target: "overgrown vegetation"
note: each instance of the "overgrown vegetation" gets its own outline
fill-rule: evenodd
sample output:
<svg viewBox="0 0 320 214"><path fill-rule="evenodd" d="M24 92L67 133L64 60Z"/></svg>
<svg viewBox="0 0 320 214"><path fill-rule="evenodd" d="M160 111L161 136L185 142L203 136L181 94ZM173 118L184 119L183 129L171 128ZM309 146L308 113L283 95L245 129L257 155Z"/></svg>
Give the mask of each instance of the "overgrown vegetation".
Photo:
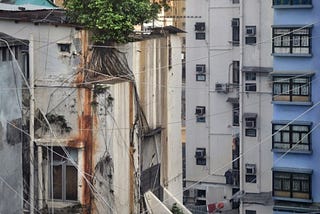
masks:
<svg viewBox="0 0 320 214"><path fill-rule="evenodd" d="M153 1L147 0L65 0L65 6L67 10L67 14L70 21L82 25L91 31L93 36L93 40L96 44L125 43L131 41L129 36L133 31L135 25L141 25L146 22L156 19L157 15L162 7L168 8L168 0Z"/></svg>
<svg viewBox="0 0 320 214"><path fill-rule="evenodd" d="M177 205L177 203L175 203L172 205L171 212L174 214L183 214L183 212Z"/></svg>

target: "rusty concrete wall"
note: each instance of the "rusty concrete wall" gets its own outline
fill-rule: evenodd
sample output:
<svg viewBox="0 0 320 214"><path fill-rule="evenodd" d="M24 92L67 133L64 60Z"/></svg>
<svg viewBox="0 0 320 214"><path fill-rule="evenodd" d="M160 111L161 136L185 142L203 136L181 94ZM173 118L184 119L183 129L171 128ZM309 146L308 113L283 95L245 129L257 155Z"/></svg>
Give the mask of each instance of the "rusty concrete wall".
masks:
<svg viewBox="0 0 320 214"><path fill-rule="evenodd" d="M133 45L134 65L134 71L138 88L141 104L151 130L161 127L161 131L146 138L141 145L141 149L140 158L142 171L157 163L161 163L161 179L162 185L166 186L172 194L182 201L182 162L181 127L180 118L181 106L181 74L182 70L181 63L181 38L176 35L168 35L160 38L156 38L138 42Z"/></svg>
<svg viewBox="0 0 320 214"><path fill-rule="evenodd" d="M0 213L9 213L18 214L22 213L23 207L22 200L21 198L23 193L22 188L23 183L22 174L22 136L17 129L12 128L11 124L15 124L21 129L21 122L22 112L22 97L21 90L22 84L21 76L18 70L17 64L12 61L8 62L1 62L0 63L0 101L0 159L1 163L0 172Z"/></svg>

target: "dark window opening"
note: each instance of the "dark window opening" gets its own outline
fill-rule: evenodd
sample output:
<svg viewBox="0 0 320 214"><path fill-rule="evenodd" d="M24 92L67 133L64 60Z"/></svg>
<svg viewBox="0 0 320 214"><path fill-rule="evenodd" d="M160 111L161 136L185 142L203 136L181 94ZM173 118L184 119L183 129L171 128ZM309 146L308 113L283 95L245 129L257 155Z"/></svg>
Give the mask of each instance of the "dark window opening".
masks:
<svg viewBox="0 0 320 214"><path fill-rule="evenodd" d="M205 40L206 38L206 36L204 32L196 32L196 40Z"/></svg>
<svg viewBox="0 0 320 214"><path fill-rule="evenodd" d="M65 44L62 43L60 44L58 44L58 45L60 52L65 52L70 53L70 50L71 44L67 43L63 43Z"/></svg>
<svg viewBox="0 0 320 214"><path fill-rule="evenodd" d="M206 149L204 148L196 148L195 156L196 160L196 165L206 165Z"/></svg>
<svg viewBox="0 0 320 214"><path fill-rule="evenodd" d="M196 106L196 112L195 110L196 120L198 122L205 122L206 120L205 118L206 110L205 106Z"/></svg>
<svg viewBox="0 0 320 214"><path fill-rule="evenodd" d="M239 76L240 72L239 65L239 61L233 61L232 65L233 67L232 72L233 70L233 74L232 77L233 75L233 80L232 80L234 84L239 84Z"/></svg>
<svg viewBox="0 0 320 214"><path fill-rule="evenodd" d="M256 91L256 83L246 83L245 86L245 91Z"/></svg>
<svg viewBox="0 0 320 214"><path fill-rule="evenodd" d="M240 45L239 44L240 38L240 20L237 18L233 18L231 23L232 29L232 44L236 46Z"/></svg>
<svg viewBox="0 0 320 214"><path fill-rule="evenodd" d="M245 179L247 183L256 183L256 165L254 164L246 164L245 167L246 171L244 172L246 172Z"/></svg>
<svg viewBox="0 0 320 214"><path fill-rule="evenodd" d="M239 105L240 104L237 103L233 104L233 126L239 126Z"/></svg>
<svg viewBox="0 0 320 214"><path fill-rule="evenodd" d="M53 160L49 169L49 174L51 174L50 179L50 193L49 197L53 199L58 199L64 201L70 200L75 202L78 198L78 172L76 167L72 164L64 150L60 147L51 147L51 152L49 149L49 156L50 160ZM74 162L77 163L77 156L78 154L76 149L68 148L64 148L70 155Z"/></svg>

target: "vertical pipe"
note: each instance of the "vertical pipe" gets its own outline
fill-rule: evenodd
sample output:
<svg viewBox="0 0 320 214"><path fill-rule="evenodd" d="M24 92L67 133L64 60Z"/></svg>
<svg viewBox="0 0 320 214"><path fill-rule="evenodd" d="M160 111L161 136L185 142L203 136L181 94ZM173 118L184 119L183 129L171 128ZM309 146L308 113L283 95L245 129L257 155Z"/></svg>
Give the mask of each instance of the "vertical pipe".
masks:
<svg viewBox="0 0 320 214"><path fill-rule="evenodd" d="M42 146L39 145L37 148L38 148L38 154L37 152L38 162L38 208L39 210L42 209L43 205L43 196L42 192L43 188L43 184L42 167L42 160L43 162L42 155Z"/></svg>
<svg viewBox="0 0 320 214"><path fill-rule="evenodd" d="M261 154L262 156L261 138L261 134L262 130L261 129L261 119L259 119L259 130L258 134L259 152L259 160L258 165L260 172L257 177L259 176L259 180L257 182L259 194L261 192L262 184L262 179L261 175L262 167L262 159ZM262 85L262 79L261 81L262 76L260 71L259 76L259 114L262 118L262 100L261 95L262 97L263 93L261 93L262 88L261 83ZM260 27L258 36L257 34L258 40L259 41L263 41L261 40L261 36L262 28L261 30L262 25L261 21L262 17L260 16L262 16L261 12L262 12L261 0L258 1L259 7L259 29ZM262 63L261 59L262 49L262 45L260 45L259 47L258 45L259 51L259 66L261 69Z"/></svg>
<svg viewBox="0 0 320 214"><path fill-rule="evenodd" d="M243 99L243 79L242 70L244 57L243 54L243 32L244 20L243 16L244 12L243 13L244 7L244 0L240 0L240 27L239 31L240 41L239 48L240 46L240 54L239 61L240 61L239 65L240 69L239 82L240 82L239 89L239 130L240 128L239 137L240 142L239 145L239 151L240 155L239 157L240 167L239 165L240 173L240 191L244 191L244 178L245 180L244 173L244 158L243 160L244 147L243 134L244 136L243 121L243 108L244 104ZM240 205L240 214L243 213L243 202L241 202Z"/></svg>
<svg viewBox="0 0 320 214"><path fill-rule="evenodd" d="M134 178L134 171L135 173L134 166L134 147L133 142L130 142L129 155L129 164L130 162L129 169L129 186L130 190L129 195L129 211L130 213L134 213L134 197L135 193ZM134 107L133 108L134 97L133 99L134 93L133 94L134 87L132 82L130 83L129 84L129 123L130 131L133 131L133 127L134 121L133 122L134 113L133 115ZM134 54L136 54L135 51ZM134 140L133 138L132 141Z"/></svg>
<svg viewBox="0 0 320 214"><path fill-rule="evenodd" d="M30 133L30 146L29 150L30 164L30 181L29 186L30 190L29 194L30 200L30 214L34 214L34 205L35 207L34 200L34 45L33 34L30 34L29 53L30 61L29 65L30 75L29 79L30 85L30 121L29 125Z"/></svg>

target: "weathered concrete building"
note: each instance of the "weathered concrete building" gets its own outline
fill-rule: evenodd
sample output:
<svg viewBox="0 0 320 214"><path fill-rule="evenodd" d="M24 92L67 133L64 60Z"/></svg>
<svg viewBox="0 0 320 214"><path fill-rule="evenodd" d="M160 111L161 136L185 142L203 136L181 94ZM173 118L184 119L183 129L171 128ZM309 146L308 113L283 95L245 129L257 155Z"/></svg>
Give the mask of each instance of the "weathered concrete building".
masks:
<svg viewBox="0 0 320 214"><path fill-rule="evenodd" d="M10 89L9 93L1 93L2 99L8 101L1 106L2 139L1 144L1 161L6 162L6 167L1 167L1 201L6 199L8 203L1 203L0 212L5 213L12 208L12 202L16 203L14 213L30 212L39 213L65 212L72 213L137 213L155 208L152 203L144 203L143 194L156 195L170 209L175 199L182 200L181 126L180 121L181 99L181 43L178 29L174 28L155 29L148 38L140 37L141 41L115 47L95 46L90 44L88 34L79 27L66 23L64 10L52 8L30 10L27 6L23 10L13 5L5 5L6 10L0 10L0 28L6 35L1 35L1 39L8 42L1 42L2 58L0 64L4 80L2 90ZM107 52L111 50L115 55L116 64L107 60L110 66L107 70L99 70L95 51ZM14 138L12 133L18 133L21 140ZM18 60L14 60L14 53Z"/></svg>

